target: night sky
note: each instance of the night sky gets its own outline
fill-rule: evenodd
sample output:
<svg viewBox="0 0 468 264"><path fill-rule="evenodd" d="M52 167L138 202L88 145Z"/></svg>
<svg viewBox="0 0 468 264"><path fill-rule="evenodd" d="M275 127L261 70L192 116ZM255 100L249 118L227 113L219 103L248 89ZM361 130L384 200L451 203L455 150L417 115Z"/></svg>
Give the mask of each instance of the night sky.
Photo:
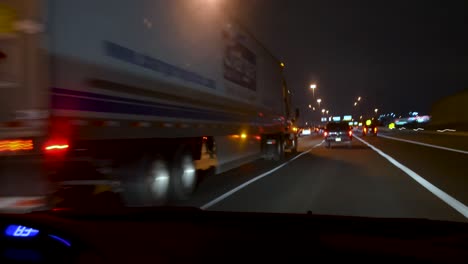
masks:
<svg viewBox="0 0 468 264"><path fill-rule="evenodd" d="M315 96L323 99L322 108L330 109L336 115L370 113L377 107L383 112L395 112L399 113L411 111L428 112L434 102L443 97L468 88L468 0L456 1L451 0L439 1L363 1L265 0L240 0L238 4L238 14L250 30L278 57L286 63L286 73L288 84L293 93L293 102L301 108L302 114L309 118L314 117L306 106L313 101L312 91L308 87L313 81L318 84ZM353 107L354 102L359 95L364 98L359 109Z"/></svg>

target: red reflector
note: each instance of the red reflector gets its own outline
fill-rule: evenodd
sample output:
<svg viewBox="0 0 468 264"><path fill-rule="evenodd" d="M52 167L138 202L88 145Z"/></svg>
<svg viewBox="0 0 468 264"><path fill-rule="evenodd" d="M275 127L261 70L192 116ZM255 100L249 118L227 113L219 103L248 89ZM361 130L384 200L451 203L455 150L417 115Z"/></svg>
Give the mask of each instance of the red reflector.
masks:
<svg viewBox="0 0 468 264"><path fill-rule="evenodd" d="M0 152L12 151L31 150L33 149L33 141L31 140L0 140Z"/></svg>
<svg viewBox="0 0 468 264"><path fill-rule="evenodd" d="M53 145L47 146L46 145L45 150L53 150L58 149L56 150L61 149L66 149L70 146L66 144L67 145Z"/></svg>
<svg viewBox="0 0 468 264"><path fill-rule="evenodd" d="M69 148L69 144L68 143L66 140L51 140L47 142L46 143L44 146L44 150L49 153L63 152Z"/></svg>

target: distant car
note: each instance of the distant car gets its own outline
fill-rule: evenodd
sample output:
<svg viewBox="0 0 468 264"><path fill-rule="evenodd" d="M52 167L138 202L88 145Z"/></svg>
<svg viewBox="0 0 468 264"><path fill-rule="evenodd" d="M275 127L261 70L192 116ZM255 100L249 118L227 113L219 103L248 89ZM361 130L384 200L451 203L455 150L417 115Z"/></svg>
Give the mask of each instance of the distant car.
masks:
<svg viewBox="0 0 468 264"><path fill-rule="evenodd" d="M364 125L366 126L363 126L362 132L362 136L366 136L367 134L371 134L375 136L377 136L378 130L377 126L375 125L368 125L370 126Z"/></svg>
<svg viewBox="0 0 468 264"><path fill-rule="evenodd" d="M311 128L305 127L307 128L303 128L300 134L302 136L306 136L311 135L311 132L312 134Z"/></svg>
<svg viewBox="0 0 468 264"><path fill-rule="evenodd" d="M319 127L321 126L317 127L316 127L315 131L319 134L321 135L321 133L322 135L325 129L325 127Z"/></svg>
<svg viewBox="0 0 468 264"><path fill-rule="evenodd" d="M348 123L344 122L331 122L329 123L328 123L323 134L327 148L330 148L332 143L335 144L347 144L350 149L352 146L352 127L350 127Z"/></svg>

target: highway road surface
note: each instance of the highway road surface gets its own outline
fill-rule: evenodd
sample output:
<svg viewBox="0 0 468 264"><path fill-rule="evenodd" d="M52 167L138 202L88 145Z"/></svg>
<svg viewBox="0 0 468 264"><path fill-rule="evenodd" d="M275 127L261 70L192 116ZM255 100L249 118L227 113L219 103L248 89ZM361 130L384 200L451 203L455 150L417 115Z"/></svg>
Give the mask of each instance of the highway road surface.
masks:
<svg viewBox="0 0 468 264"><path fill-rule="evenodd" d="M192 199L176 204L197 207L208 210L264 212L301 213L311 212L317 214L375 217L421 218L468 222L468 136L463 134L440 134L421 131L399 131L383 132L378 136L362 137L356 130L352 148L336 146L330 149L325 148L321 135L312 135L300 139L300 153L278 162L259 160L222 174L208 177L201 182L199 187Z"/></svg>

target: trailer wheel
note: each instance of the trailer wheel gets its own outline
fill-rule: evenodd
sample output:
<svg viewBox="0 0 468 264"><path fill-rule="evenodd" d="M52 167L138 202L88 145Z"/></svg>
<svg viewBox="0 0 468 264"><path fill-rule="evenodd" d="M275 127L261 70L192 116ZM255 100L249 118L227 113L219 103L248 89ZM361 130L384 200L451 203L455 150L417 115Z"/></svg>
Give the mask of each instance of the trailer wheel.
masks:
<svg viewBox="0 0 468 264"><path fill-rule="evenodd" d="M277 140L275 148L275 150L273 158L276 161L278 161L284 158L285 141L279 136L278 136L276 140Z"/></svg>
<svg viewBox="0 0 468 264"><path fill-rule="evenodd" d="M179 200L184 200L188 199L195 190L198 181L197 178L197 173L192 155L188 152L184 152L181 154L176 154L173 161L173 165L171 169L172 190L175 198Z"/></svg>
<svg viewBox="0 0 468 264"><path fill-rule="evenodd" d="M149 177L147 178L148 182L148 186L150 190L151 199L154 203L159 204L157 203L165 202L168 196L170 180L170 176L168 166L166 161L161 158L156 158L150 166Z"/></svg>
<svg viewBox="0 0 468 264"><path fill-rule="evenodd" d="M291 149L291 153L294 154L298 153L297 152L298 139L299 138L295 137L294 138L292 141L292 145L293 145Z"/></svg>
<svg viewBox="0 0 468 264"><path fill-rule="evenodd" d="M146 155L132 161L128 161L120 165L116 172L116 174L123 184L123 197L127 206L151 206L162 205L166 203L169 194L170 180L169 167L165 158L158 156Z"/></svg>

